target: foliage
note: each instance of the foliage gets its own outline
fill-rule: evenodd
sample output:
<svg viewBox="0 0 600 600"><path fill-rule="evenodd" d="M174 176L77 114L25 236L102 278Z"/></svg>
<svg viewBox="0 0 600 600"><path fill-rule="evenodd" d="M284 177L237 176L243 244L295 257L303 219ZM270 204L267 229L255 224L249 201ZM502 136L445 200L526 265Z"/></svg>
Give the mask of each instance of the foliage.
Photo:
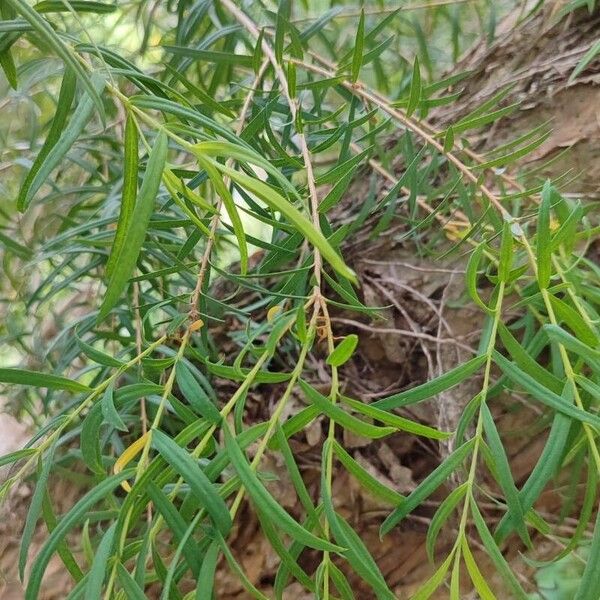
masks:
<svg viewBox="0 0 600 600"><path fill-rule="evenodd" d="M452 598L460 598L464 572L481 598L496 598L474 557L475 544L483 545L514 598L528 597L500 550L510 535L529 548L534 535L553 535L552 527L536 509L537 499L562 471L574 472L564 498L566 515L582 481L587 485L578 524L558 558L589 545L577 599L592 598L600 541L598 525L591 543L586 533L594 514L599 467L597 399L600 379L598 268L584 253L596 230L588 225L588 206L560 194L560 182L541 182L534 173L518 181L505 171L547 139L538 129L483 156L469 149L468 134L498 121L512 110L498 96L441 131L426 121L430 111L456 103L462 74L441 79L431 40L439 29L451 42L453 60L469 39L468 18L477 9L489 38L494 32L489 8L446 3L419 14L404 9L349 10L336 6L314 17L310 6L209 0L129 3L5 0L1 5L0 63L14 92L9 103L28 95L27 103L52 119L34 119L30 132L20 120L4 134L11 174L21 173L19 190L7 189L23 217L6 208L1 236L9 306L4 340L25 364L0 370L0 378L15 395L26 385L36 389L24 402L36 419L40 397L47 419L26 448L1 459L12 467L1 494L26 477L35 476L36 485L22 539L19 570L23 576L35 524L43 518L51 532L39 555L31 560L26 599L37 599L49 559L57 552L76 583L68 598L144 597L144 586L159 582L163 598L209 598L221 555L254 598L264 597L243 572L227 542L244 500L249 500L281 562L273 588L278 599L293 579L320 598L353 598L348 572L363 578L378 599L395 597L363 542L336 508L332 484L338 469L346 469L369 491L390 505L380 533L385 536L453 476L460 482L437 508L426 543L437 570L414 597L429 598L447 581ZM340 339L329 314L338 309L376 314L361 302L357 277L341 252L361 228L383 235L395 222L422 253L469 255L464 288L485 319L474 358L437 378L369 404L345 395L343 366L361 345L354 333ZM406 497L372 477L342 446L341 430L374 440L405 432L437 441L451 439L453 451ZM543 407L548 439L538 462L520 489L513 479L505 444L493 418L496 399L518 391L526 403ZM397 410L429 399L469 379L482 380L454 432L441 431L401 416ZM328 422L318 497L308 492L288 441L322 414ZM304 512L293 516L274 499L261 463L267 451L281 454ZM78 478L89 490L66 514L55 517L46 486L55 468L82 471ZM104 46L94 14L118 24L126 16L144 25L139 48ZM244 410L251 390L275 389L279 396L267 422L247 423ZM367 173L374 185L360 206L348 206L347 193L357 173ZM440 558L435 552L437 535L458 519L452 550ZM319 551L322 562L313 574L305 571L299 558L306 547ZM82 565L64 539L77 531L88 554ZM54 319L50 345L44 343L35 318L48 313ZM325 395L309 367L318 359L329 376ZM302 397L305 407L286 422L281 420L293 395ZM492 501L503 515L495 526L482 504ZM481 483L485 470L497 483L497 493ZM183 595L179 584L192 580L194 590ZM376 177L385 180L385 192L376 195ZM398 179L394 173L398 159L404 166ZM228 296L216 289L225 279ZM340 222L340 210L354 217Z"/></svg>

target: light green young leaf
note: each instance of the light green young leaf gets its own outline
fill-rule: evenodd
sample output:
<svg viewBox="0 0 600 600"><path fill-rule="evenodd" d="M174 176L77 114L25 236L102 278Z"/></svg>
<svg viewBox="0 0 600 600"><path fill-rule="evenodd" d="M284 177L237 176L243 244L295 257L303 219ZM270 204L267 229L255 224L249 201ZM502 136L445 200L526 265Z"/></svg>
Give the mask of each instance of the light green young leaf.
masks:
<svg viewBox="0 0 600 600"><path fill-rule="evenodd" d="M331 366L339 367L349 360L354 352L358 344L358 336L354 334L350 334L343 339L333 350L326 360L326 363Z"/></svg>

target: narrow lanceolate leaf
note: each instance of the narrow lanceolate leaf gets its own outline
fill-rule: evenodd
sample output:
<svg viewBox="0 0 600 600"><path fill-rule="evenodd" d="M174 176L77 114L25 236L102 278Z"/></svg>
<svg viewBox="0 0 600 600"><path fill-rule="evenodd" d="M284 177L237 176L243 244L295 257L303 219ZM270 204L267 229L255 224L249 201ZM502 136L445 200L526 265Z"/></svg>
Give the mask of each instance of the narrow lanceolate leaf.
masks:
<svg viewBox="0 0 600 600"><path fill-rule="evenodd" d="M17 75L17 71L15 63L10 49L3 50L5 51L0 51L0 65L5 75L7 80L13 89L17 90L18 84Z"/></svg>
<svg viewBox="0 0 600 600"><path fill-rule="evenodd" d="M85 69L81 64L72 49L65 45L61 39L48 22L38 14L34 8L30 7L26 0L4 0L24 19L32 26L35 32L61 59L76 75L92 100L92 101L104 121L104 106L99 93L100 91L94 83Z"/></svg>
<svg viewBox="0 0 600 600"><path fill-rule="evenodd" d="M499 280L506 282L509 280L510 276L513 259L513 239L510 222L506 219L503 224L498 271Z"/></svg>
<svg viewBox="0 0 600 600"><path fill-rule="evenodd" d="M112 384L106 389L101 400L101 407L103 416L105 421L120 431L128 431L127 427L116 410L114 403L114 388Z"/></svg>
<svg viewBox="0 0 600 600"><path fill-rule="evenodd" d="M350 334L343 339L334 349L328 357L326 361L328 365L336 367L341 366L350 359L358 343L358 336L354 334Z"/></svg>
<svg viewBox="0 0 600 600"><path fill-rule="evenodd" d="M570 403L564 398L556 394L542 385L526 373L522 371L498 352L494 351L494 361L507 376L515 383L519 385L541 402L553 409L558 411L571 418L581 422L590 424L600 431L600 417L577 407Z"/></svg>
<svg viewBox="0 0 600 600"><path fill-rule="evenodd" d="M194 458L185 450L165 434L155 429L152 433L152 444L161 455L183 478L213 521L216 527L223 535L227 535L231 529L232 523L227 506L219 495L216 487L210 481Z"/></svg>
<svg viewBox="0 0 600 600"><path fill-rule="evenodd" d="M57 143L63 133L74 97L76 88L76 77L74 72L66 66L57 102L57 108L51 126L44 143L33 163L30 170L26 176L19 192L17 199L17 206L19 210L24 211L30 200L37 190L30 193L30 189L48 154Z"/></svg>
<svg viewBox="0 0 600 600"><path fill-rule="evenodd" d="M114 489L122 481L134 474L134 470L130 469L119 474L109 477L97 485L74 505L68 513L62 517L42 548L37 555L31 570L24 600L38 600L40 587L44 573L51 558L57 550L67 533L75 526L81 523L88 511Z"/></svg>
<svg viewBox="0 0 600 600"><path fill-rule="evenodd" d="M515 528L524 543L531 548L531 540L526 526L524 513L519 494L514 482L504 447L496 427L493 417L486 404L482 403L481 409L484 429L490 450L498 476L498 481L504 494L508 508L512 515Z"/></svg>
<svg viewBox="0 0 600 600"><path fill-rule="evenodd" d="M463 540L461 545L462 553L466 567L472 582L481 599L482 600L496 600L496 596L493 594L479 568L469 547L467 539L463 537Z"/></svg>
<svg viewBox="0 0 600 600"><path fill-rule="evenodd" d="M111 553L117 522L114 522L104 534L96 550L87 579L85 590L85 598L100 598L104 581L108 570L108 560Z"/></svg>
<svg viewBox="0 0 600 600"><path fill-rule="evenodd" d="M573 600L595 600L598 594L598 566L600 563L600 512L599 510L596 520L593 537L589 553L587 557L587 563L580 581L578 590Z"/></svg>
<svg viewBox="0 0 600 600"><path fill-rule="evenodd" d="M127 243L123 245L116 262L98 317L98 321L104 319L119 300L135 268L146 234L147 229L153 210L167 156L168 141L165 133L161 131L158 135L150 155L146 171L135 207L132 214L125 238Z"/></svg>
<svg viewBox="0 0 600 600"><path fill-rule="evenodd" d="M35 10L40 14L54 12L70 12L70 10L83 13L106 14L114 12L118 9L116 5L103 2L97 2L89 0L43 0L34 5Z"/></svg>
<svg viewBox="0 0 600 600"><path fill-rule="evenodd" d="M85 95L79 102L69 123L60 136L57 142L52 146L34 174L26 194L19 196L18 210L25 211L38 191L47 180L50 174L63 160L66 155L71 149L91 118L93 110L93 103L89 96ZM105 81L98 77L94 77L93 83L98 91L102 89Z"/></svg>
<svg viewBox="0 0 600 600"><path fill-rule="evenodd" d="M357 29L354 49L352 61L351 78L352 82L355 83L359 77L363 59L364 40L365 22L365 18L364 9L362 9Z"/></svg>
<svg viewBox="0 0 600 600"><path fill-rule="evenodd" d="M197 581L197 588L195 596L195 600L202 600L205 598L212 598L216 569L220 551L220 545L217 541L213 541L209 546L203 558Z"/></svg>
<svg viewBox="0 0 600 600"><path fill-rule="evenodd" d="M299 385L306 396L319 410L337 423L343 428L363 437L371 439L378 439L389 435L395 432L395 429L391 427L380 427L356 418L342 409L336 404L332 403L330 399L322 395L309 385L303 381L299 379Z"/></svg>
<svg viewBox="0 0 600 600"><path fill-rule="evenodd" d="M549 181L546 181L542 190L538 216L537 231L537 268L538 272L537 277L540 289L545 289L549 286L552 268L551 259L551 233L550 229L551 205L556 192Z"/></svg>
<svg viewBox="0 0 600 600"><path fill-rule="evenodd" d="M89 392L90 388L87 386L71 379L55 375L15 368L0 368L0 383L6 383L31 386L50 389L59 389L76 392Z"/></svg>
<svg viewBox="0 0 600 600"><path fill-rule="evenodd" d="M413 600L427 600L433 595L443 582L448 572L455 553L453 550L446 558L444 561L431 577L419 588L413 597Z"/></svg>
<svg viewBox="0 0 600 600"><path fill-rule="evenodd" d="M468 483L465 482L453 490L444 500L438 508L432 519L427 532L426 541L426 552L431 562L434 562L434 550L438 535L443 526L459 503L465 496L468 490Z"/></svg>
<svg viewBox="0 0 600 600"><path fill-rule="evenodd" d="M269 493L265 488L251 468L237 442L227 427L223 429L225 436L225 446L229 455L231 462L250 497L262 513L269 516L276 527L294 539L309 547L319 550L333 552L341 552L342 548L325 540L319 538L307 530L294 520Z"/></svg>
<svg viewBox="0 0 600 600"><path fill-rule="evenodd" d="M470 453L474 443L474 439L467 442L458 448L424 479L421 483L385 520L380 529L381 535L387 534L398 523L430 495L448 478L450 474L456 470Z"/></svg>
<svg viewBox="0 0 600 600"><path fill-rule="evenodd" d="M415 56L412 79L409 94L409 98L406 113L409 117L414 112L418 105L421 98L421 77L418 56Z"/></svg>
<svg viewBox="0 0 600 600"><path fill-rule="evenodd" d="M333 248L319 229L314 226L306 217L287 200L280 195L275 189L261 181L226 166L217 163L215 166L230 177L234 181L250 192L254 193L273 210L281 212L297 230L301 233L320 251L322 255L339 274L353 282L357 282L356 275L344 262L340 256Z"/></svg>
<svg viewBox="0 0 600 600"><path fill-rule="evenodd" d="M119 581L128 600L146 600L147 598L142 588L138 584L133 577L121 563L117 563L117 572Z"/></svg>
<svg viewBox="0 0 600 600"><path fill-rule="evenodd" d="M128 113L125 129L124 142L123 185L121 199L121 204L114 241L105 269L107 279L111 277L118 258L125 243L127 232L130 226L135 204L137 192L138 172L138 132L136 123L131 113Z"/></svg>
<svg viewBox="0 0 600 600"><path fill-rule="evenodd" d="M39 475L33 495L30 504L21 538L18 564L19 572L19 577L23 582L25 566L27 561L29 548L35 531L35 527L41 513L43 500L47 490L47 485L48 479L53 462L54 452L57 444L54 444L46 455L40 458L40 466Z"/></svg>
<svg viewBox="0 0 600 600"><path fill-rule="evenodd" d="M486 355L474 357L474 358L444 374L439 377L411 389L382 399L373 403L371 405L383 410L387 410L416 403L432 397L457 385L478 371L486 360Z"/></svg>
<svg viewBox="0 0 600 600"><path fill-rule="evenodd" d="M179 387L184 396L192 408L203 417L216 424L220 423L222 419L221 415L188 368L179 360L175 366L176 374L176 380Z"/></svg>

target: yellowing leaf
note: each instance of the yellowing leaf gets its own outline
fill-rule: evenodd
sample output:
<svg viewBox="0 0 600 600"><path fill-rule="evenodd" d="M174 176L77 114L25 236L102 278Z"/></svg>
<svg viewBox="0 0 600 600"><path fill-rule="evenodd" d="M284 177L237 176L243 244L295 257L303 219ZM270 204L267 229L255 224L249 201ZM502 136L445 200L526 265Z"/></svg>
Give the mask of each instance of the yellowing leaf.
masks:
<svg viewBox="0 0 600 600"><path fill-rule="evenodd" d="M120 473L140 452L149 442L151 432L147 432L125 449L124 451L114 464L113 470L115 475ZM128 492L132 489L127 481L122 481L120 485Z"/></svg>

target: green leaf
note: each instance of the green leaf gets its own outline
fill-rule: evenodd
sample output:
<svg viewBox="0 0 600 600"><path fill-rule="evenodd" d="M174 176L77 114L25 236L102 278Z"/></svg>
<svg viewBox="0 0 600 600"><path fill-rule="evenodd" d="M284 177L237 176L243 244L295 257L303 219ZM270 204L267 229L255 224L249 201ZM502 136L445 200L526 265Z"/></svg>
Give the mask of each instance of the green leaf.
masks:
<svg viewBox="0 0 600 600"><path fill-rule="evenodd" d="M105 421L120 431L128 431L127 427L121 418L114 405L114 387L112 383L106 389L101 400L101 409Z"/></svg>
<svg viewBox="0 0 600 600"><path fill-rule="evenodd" d="M430 561L434 562L434 553L436 540L441 529L458 504L465 496L468 490L468 483L465 482L454 489L442 502L431 520L427 533L426 540L426 550Z"/></svg>
<svg viewBox="0 0 600 600"><path fill-rule="evenodd" d="M478 371L481 366L486 362L486 355L477 356L463 364L440 376L423 384L408 390L379 400L370 405L383 410L389 410L403 406L413 404L432 397L457 385Z"/></svg>
<svg viewBox="0 0 600 600"><path fill-rule="evenodd" d="M22 17L32 26L35 31L43 40L63 61L68 68L72 69L84 87L103 120L105 115L103 102L99 94L100 90L90 77L85 69L81 64L72 49L66 46L48 22L40 16L36 10L28 5L25 0L4 0Z"/></svg>
<svg viewBox="0 0 600 600"><path fill-rule="evenodd" d="M119 580L128 600L148 600L143 589L138 584L132 576L119 561L116 566L116 567Z"/></svg>
<svg viewBox="0 0 600 600"><path fill-rule="evenodd" d="M106 294L98 315L98 321L103 320L117 303L127 284L133 272L145 238L147 229L153 210L167 156L168 142L166 135L162 131L157 137L153 148L150 154L146 171L139 194L126 235L127 244L123 246L116 261L115 267L108 283Z"/></svg>
<svg viewBox="0 0 600 600"><path fill-rule="evenodd" d="M461 545L463 558L472 582L481 600L496 600L496 597L489 587L484 577L480 571L473 556L468 544L467 539L463 537Z"/></svg>
<svg viewBox="0 0 600 600"><path fill-rule="evenodd" d="M549 287L552 270L551 256L552 252L550 227L551 207L556 192L548 179L544 185L541 195L541 201L538 214L536 255L538 272L537 277L540 289L545 289Z"/></svg>
<svg viewBox="0 0 600 600"><path fill-rule="evenodd" d="M76 12L103 14L114 13L117 9L117 5L87 0L43 0L34 5L35 11L41 14L55 12L69 12L72 10Z"/></svg>
<svg viewBox="0 0 600 600"><path fill-rule="evenodd" d="M204 555L198 576L195 596L195 600L202 600L213 597L213 593L215 578L217 564L220 552L220 544L216 541L212 541Z"/></svg>
<svg viewBox="0 0 600 600"><path fill-rule="evenodd" d="M458 468L470 453L474 444L475 439L473 438L462 445L451 454L422 481L417 487L385 520L380 529L380 533L382 536L390 532L400 521L417 507L441 485L449 476L453 472Z"/></svg>
<svg viewBox="0 0 600 600"><path fill-rule="evenodd" d="M87 392L91 391L89 387L76 381L60 376L15 368L0 368L0 383L6 383L31 386L50 389L58 389L75 392Z"/></svg>
<svg viewBox="0 0 600 600"><path fill-rule="evenodd" d="M356 275L346 264L325 238L320 230L316 229L311 222L290 203L270 186L260 181L221 164L214 165L247 190L255 194L273 210L281 212L314 246L318 248L322 255L339 274L353 282L356 282Z"/></svg>
<svg viewBox="0 0 600 600"><path fill-rule="evenodd" d="M114 522L104 534L101 541L96 550L87 579L85 590L85 598L100 598L104 581L108 570L108 561L111 554L116 527L118 523Z"/></svg>
<svg viewBox="0 0 600 600"><path fill-rule="evenodd" d="M524 513L519 494L514 482L504 447L495 425L493 417L486 404L482 403L481 408L481 412L484 429L490 450L498 476L498 482L505 496L506 502L509 510L512 515L512 521L518 534L527 547L531 549L531 540L526 526Z"/></svg>
<svg viewBox="0 0 600 600"><path fill-rule="evenodd" d="M573 332L578 339L583 343L594 348L598 346L599 342L598 336L583 319L579 313L564 301L557 298L553 295L549 294L550 302L555 313L559 320L564 322Z"/></svg>
<svg viewBox="0 0 600 600"><path fill-rule="evenodd" d="M446 131L444 138L443 149L447 152L452 152L454 145L455 135L454 130L451 125Z"/></svg>
<svg viewBox="0 0 600 600"><path fill-rule="evenodd" d="M153 446L161 455L182 477L190 487L193 493L212 519L216 527L223 535L227 535L232 526L232 522L227 505L219 495L217 489L210 481L196 461L189 453L165 434L158 430L153 430L151 435Z"/></svg>
<svg viewBox="0 0 600 600"><path fill-rule="evenodd" d="M569 83L571 83L579 74L583 72L586 68L594 59L600 52L600 40L597 40L588 50L581 59L571 74L569 78Z"/></svg>
<svg viewBox="0 0 600 600"><path fill-rule="evenodd" d="M53 463L54 454L56 447L56 443L54 443L47 454L39 459L39 476L31 500L24 527L21 536L21 540L18 563L19 577L23 582L25 568L27 561L29 549L42 508L43 499L46 492L48 479Z"/></svg>
<svg viewBox="0 0 600 600"><path fill-rule="evenodd" d="M0 467L2 467L16 462L25 458L29 458L40 451L36 448L25 448L23 449L17 450L7 454L0 456Z"/></svg>
<svg viewBox="0 0 600 600"><path fill-rule="evenodd" d="M596 372L600 372L600 351L592 348L579 339L570 334L557 325L549 324L544 325L544 330L551 341L561 344L568 350L575 353L585 360Z"/></svg>
<svg viewBox="0 0 600 600"><path fill-rule="evenodd" d="M500 252L498 271L498 276L500 280L506 283L510 280L512 263L513 263L513 237L511 227L511 223L506 219L503 224Z"/></svg>
<svg viewBox="0 0 600 600"><path fill-rule="evenodd" d="M12 54L9 48L5 50L0 52L0 65L3 70L7 80L12 88L16 90L18 86L17 71Z"/></svg>
<svg viewBox="0 0 600 600"><path fill-rule="evenodd" d="M333 350L326 360L326 363L331 366L336 367L341 366L350 359L358 344L358 336L354 334L350 334L343 339Z"/></svg>
<svg viewBox="0 0 600 600"><path fill-rule="evenodd" d="M436 571L417 591L412 598L412 600L426 600L431 597L434 592L438 589L443 582L447 574L455 554L453 550Z"/></svg>
<svg viewBox="0 0 600 600"><path fill-rule="evenodd" d="M523 589L493 538L478 507L476 502L471 502L471 509L474 521L482 542L490 558L503 578L510 587L516 600L528 600L530 597Z"/></svg>
<svg viewBox="0 0 600 600"><path fill-rule="evenodd" d="M138 132L136 123L132 114L128 111L125 128L124 141L123 184L121 199L121 206L114 240L105 269L107 279L111 277L125 242L127 233L131 223L137 194L138 172Z"/></svg>
<svg viewBox="0 0 600 600"><path fill-rule="evenodd" d="M384 427L376 426L356 418L346 412L337 405L332 403L330 399L322 395L304 381L300 379L299 384L302 390L310 402L319 408L319 410L342 427L360 436L372 439L378 439L387 436L396 431L394 427Z"/></svg>
<svg viewBox="0 0 600 600"><path fill-rule="evenodd" d="M31 570L25 594L25 600L38 600L40 587L44 573L51 558L69 530L80 523L92 506L102 499L124 480L134 475L134 469L128 469L120 473L107 478L98 484L72 507L67 514L62 517L42 548L37 555Z"/></svg>
<svg viewBox="0 0 600 600"><path fill-rule="evenodd" d="M351 82L356 83L359 77L363 59L365 25L365 18L364 9L361 9L360 17L357 28L354 48L352 60L351 77Z"/></svg>
<svg viewBox="0 0 600 600"><path fill-rule="evenodd" d="M282 531L307 546L319 550L333 552L342 552L342 548L325 540L319 538L305 529L289 515L264 487L250 467L243 453L228 427L224 427L225 445L232 464L241 480L244 487L260 512L269 516L274 524Z"/></svg>
<svg viewBox="0 0 600 600"><path fill-rule="evenodd" d="M407 104L406 113L410 117L417 107L421 98L421 77L418 56L415 56L411 85L409 93L408 106Z"/></svg>
<svg viewBox="0 0 600 600"><path fill-rule="evenodd" d="M440 431L434 428L420 424L405 418L375 407L371 404L367 404L342 396L342 402L350 406L353 410L371 418L378 420L387 425L406 432L432 439L442 440L451 437L451 433Z"/></svg>
<svg viewBox="0 0 600 600"><path fill-rule="evenodd" d="M76 77L74 72L70 68L65 68L64 74L57 102L57 108L51 126L44 143L33 163L22 184L17 199L17 208L23 212L36 190L30 195L30 189L38 172L44 163L49 153L59 140L63 132L74 97L76 88Z"/></svg>
<svg viewBox="0 0 600 600"><path fill-rule="evenodd" d="M503 323L498 322L498 332L503 343L506 349L518 367L528 374L541 384L557 394L561 393L564 386L563 382L536 362L530 355L527 349L523 348Z"/></svg>
<svg viewBox="0 0 600 600"><path fill-rule="evenodd" d="M338 442L334 440L333 445L334 452L342 464L357 480L366 490L374 496L392 505L398 504L404 500L403 496L394 490L389 488L382 483L365 470Z"/></svg>
<svg viewBox="0 0 600 600"><path fill-rule="evenodd" d="M175 367L177 384L186 399L194 410L196 412L214 424L219 424L222 420L221 414L190 371L181 361L178 361Z"/></svg>
<svg viewBox="0 0 600 600"><path fill-rule="evenodd" d="M494 361L507 376L511 380L522 387L541 402L553 409L558 411L571 418L581 422L590 424L600 431L600 417L579 408L568 402L563 398L542 385L529 375L510 362L495 350L493 354Z"/></svg>
<svg viewBox="0 0 600 600"><path fill-rule="evenodd" d="M493 310L481 299L477 288L478 270L479 264L485 252L485 245L481 242L470 255L467 265L465 277L468 291L471 298L478 306L488 314L492 314Z"/></svg>
<svg viewBox="0 0 600 600"><path fill-rule="evenodd" d="M598 593L598 566L600 563L600 512L598 512L596 519L593 536L585 568L579 584L578 590L573 600L594 600Z"/></svg>

